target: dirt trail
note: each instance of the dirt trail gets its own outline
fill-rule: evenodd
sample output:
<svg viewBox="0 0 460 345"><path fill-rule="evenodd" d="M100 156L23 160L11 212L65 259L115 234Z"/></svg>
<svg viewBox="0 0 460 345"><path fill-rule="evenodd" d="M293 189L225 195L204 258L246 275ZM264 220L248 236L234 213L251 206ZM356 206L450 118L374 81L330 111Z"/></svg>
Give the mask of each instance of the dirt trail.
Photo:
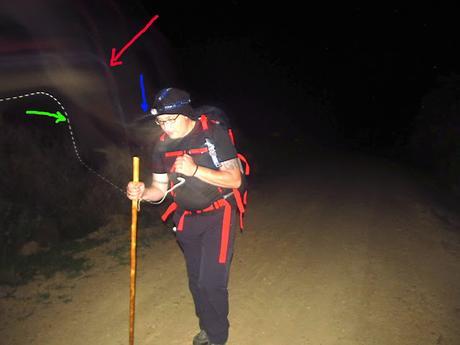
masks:
<svg viewBox="0 0 460 345"><path fill-rule="evenodd" d="M315 157L304 156L309 166L290 173L260 175L250 198L251 205L246 220L247 232L237 237L236 250L230 281L230 317L231 327L229 345L307 345L359 345L455 345L460 344L460 236L458 230L432 214L433 202L422 193L417 185L392 164L364 158L322 154ZM86 252L95 266L82 277L70 279L59 276L49 280L39 279L17 290L14 298L1 298L0 344L88 345L127 344L129 279L128 266L119 264L107 254L107 246L128 241L128 234L114 234L107 228L98 232L99 236L113 235L112 242ZM143 247L139 254L136 321L136 345L155 344L188 345L198 328L187 284L183 257L171 234L147 247ZM47 304L36 300L44 291L50 294Z"/></svg>

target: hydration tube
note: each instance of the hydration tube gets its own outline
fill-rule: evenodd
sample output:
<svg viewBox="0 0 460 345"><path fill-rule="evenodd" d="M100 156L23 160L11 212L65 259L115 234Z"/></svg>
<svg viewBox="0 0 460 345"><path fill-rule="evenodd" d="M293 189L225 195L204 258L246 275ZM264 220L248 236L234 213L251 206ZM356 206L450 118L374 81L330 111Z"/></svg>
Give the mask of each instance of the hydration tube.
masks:
<svg viewBox="0 0 460 345"><path fill-rule="evenodd" d="M156 202L150 201L144 200L152 204L161 204L166 198L168 194L185 183L185 179L181 177L177 177L177 178L179 181L179 182L165 192L164 195L160 200Z"/></svg>

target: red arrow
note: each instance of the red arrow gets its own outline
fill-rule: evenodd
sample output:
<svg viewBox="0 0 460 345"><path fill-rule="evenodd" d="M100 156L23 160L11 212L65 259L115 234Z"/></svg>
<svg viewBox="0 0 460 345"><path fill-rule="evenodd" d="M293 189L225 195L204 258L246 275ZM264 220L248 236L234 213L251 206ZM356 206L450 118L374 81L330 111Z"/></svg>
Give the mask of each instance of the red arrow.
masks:
<svg viewBox="0 0 460 345"><path fill-rule="evenodd" d="M158 17L160 16L156 15L145 25L145 27L138 32L117 54L115 48L112 48L112 53L110 61L110 66L113 67L120 65L124 62L118 61L123 53L145 32L148 30L148 29Z"/></svg>

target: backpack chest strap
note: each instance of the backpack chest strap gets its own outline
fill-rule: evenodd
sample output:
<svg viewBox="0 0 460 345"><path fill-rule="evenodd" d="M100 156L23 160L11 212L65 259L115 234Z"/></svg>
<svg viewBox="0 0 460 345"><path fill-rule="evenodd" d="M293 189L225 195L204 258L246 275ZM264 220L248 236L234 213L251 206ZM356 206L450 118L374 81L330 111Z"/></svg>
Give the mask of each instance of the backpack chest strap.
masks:
<svg viewBox="0 0 460 345"><path fill-rule="evenodd" d="M185 154L193 155L197 155L202 154L208 152L208 148L206 147L202 148L197 148L186 150L182 150L165 152L164 155L166 158L183 156Z"/></svg>

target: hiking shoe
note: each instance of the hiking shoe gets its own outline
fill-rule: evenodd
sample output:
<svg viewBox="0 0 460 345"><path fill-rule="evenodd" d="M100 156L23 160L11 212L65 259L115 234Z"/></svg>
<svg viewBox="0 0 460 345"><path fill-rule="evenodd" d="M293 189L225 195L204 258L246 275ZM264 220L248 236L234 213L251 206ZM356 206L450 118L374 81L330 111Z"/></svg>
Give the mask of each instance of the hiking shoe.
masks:
<svg viewBox="0 0 460 345"><path fill-rule="evenodd" d="M193 339L193 345L210 345L208 336L205 330L201 330Z"/></svg>

